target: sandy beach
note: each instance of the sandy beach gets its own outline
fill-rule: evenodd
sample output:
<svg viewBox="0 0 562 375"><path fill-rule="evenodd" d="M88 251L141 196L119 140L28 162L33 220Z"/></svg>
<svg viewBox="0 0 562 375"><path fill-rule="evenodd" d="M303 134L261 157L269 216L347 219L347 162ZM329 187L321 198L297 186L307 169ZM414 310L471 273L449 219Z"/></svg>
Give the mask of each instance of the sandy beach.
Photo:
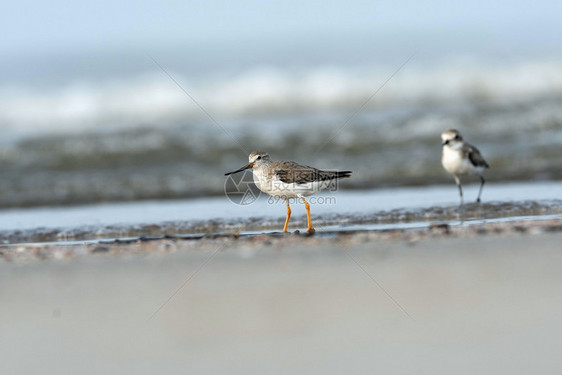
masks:
<svg viewBox="0 0 562 375"><path fill-rule="evenodd" d="M1 373L55 372L61 374L204 372L209 374L230 373L320 373L325 374L382 372L399 374L422 373L446 374L452 371L462 374L505 372L522 375L531 372L554 373L562 364L557 348L562 344L562 301L558 296L562 282L560 246L562 239L562 218L515 221L456 226L434 225L424 228L328 232L315 236L296 234L217 235L196 239L168 238L67 245L39 244L3 246L0 267L0 327Z"/></svg>

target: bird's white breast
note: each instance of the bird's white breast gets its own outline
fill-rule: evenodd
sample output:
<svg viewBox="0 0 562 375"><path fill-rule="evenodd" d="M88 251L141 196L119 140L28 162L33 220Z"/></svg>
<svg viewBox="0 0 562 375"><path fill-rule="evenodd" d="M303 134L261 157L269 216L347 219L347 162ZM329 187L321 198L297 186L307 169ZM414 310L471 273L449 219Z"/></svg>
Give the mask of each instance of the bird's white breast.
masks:
<svg viewBox="0 0 562 375"><path fill-rule="evenodd" d="M308 196L314 194L323 189L330 183L326 181L318 181L302 184L290 183L286 183L280 180L275 174L269 175L263 169L253 169L253 178L257 187L263 192L273 196L285 199L289 199L296 198L300 196Z"/></svg>
<svg viewBox="0 0 562 375"><path fill-rule="evenodd" d="M468 157L463 157L463 153L461 147L453 148L449 146L444 146L442 154L442 164L445 170L450 173L456 175L460 175L469 173L474 171L474 167L471 163Z"/></svg>

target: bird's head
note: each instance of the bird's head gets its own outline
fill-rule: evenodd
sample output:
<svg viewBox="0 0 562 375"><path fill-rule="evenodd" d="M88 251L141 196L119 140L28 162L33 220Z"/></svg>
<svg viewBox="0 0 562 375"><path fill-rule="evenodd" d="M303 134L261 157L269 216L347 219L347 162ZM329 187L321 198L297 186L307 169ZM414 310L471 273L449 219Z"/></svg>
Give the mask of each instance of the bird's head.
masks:
<svg viewBox="0 0 562 375"><path fill-rule="evenodd" d="M450 129L445 131L441 134L442 144L444 146L448 145L452 146L463 142L463 140L462 136L458 130L454 129Z"/></svg>
<svg viewBox="0 0 562 375"><path fill-rule="evenodd" d="M237 173L243 171L247 169L258 168L269 163L270 161L270 156L266 152L262 151L253 151L249 156L249 163L237 170L230 172L226 173L225 176Z"/></svg>

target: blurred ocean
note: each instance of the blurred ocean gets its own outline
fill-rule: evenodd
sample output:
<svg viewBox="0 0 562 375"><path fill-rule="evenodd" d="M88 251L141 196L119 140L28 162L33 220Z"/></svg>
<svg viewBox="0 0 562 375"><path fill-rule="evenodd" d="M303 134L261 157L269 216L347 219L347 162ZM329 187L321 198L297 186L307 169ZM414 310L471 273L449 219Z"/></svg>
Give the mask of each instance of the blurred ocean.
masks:
<svg viewBox="0 0 562 375"><path fill-rule="evenodd" d="M441 33L393 38L383 32L371 35L309 38L261 39L253 43L186 43L127 50L112 47L68 52L67 56L38 50L35 55L11 56L0 63L0 207L93 203L99 202L223 195L224 173L245 164L249 152L259 149L268 151L274 158L289 159L326 169L353 169L353 177L345 184L346 188L372 188L384 186L427 185L452 182L440 166L440 133L447 128L459 128L468 141L477 145L492 167L488 181L562 180L562 57L554 47L561 44L546 31L543 46L530 42L524 32L512 37L509 44L483 35L471 36L462 47L449 35ZM210 118L152 61L151 56L204 108ZM411 60L397 71L412 56Z"/></svg>

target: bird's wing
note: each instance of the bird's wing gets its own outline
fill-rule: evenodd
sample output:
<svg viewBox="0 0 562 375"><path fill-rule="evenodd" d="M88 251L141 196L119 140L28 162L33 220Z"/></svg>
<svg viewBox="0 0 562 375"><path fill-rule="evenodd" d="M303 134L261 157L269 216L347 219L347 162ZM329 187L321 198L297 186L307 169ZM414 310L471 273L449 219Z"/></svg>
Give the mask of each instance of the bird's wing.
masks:
<svg viewBox="0 0 562 375"><path fill-rule="evenodd" d="M308 166L304 166L291 161L277 161L272 163L272 171L282 182L287 183L305 184L311 182L329 180L347 177L350 177L352 171L324 171Z"/></svg>
<svg viewBox="0 0 562 375"><path fill-rule="evenodd" d="M489 167L489 165L482 156L480 152L476 147L469 144L464 144L467 149L468 157L471 163L476 167L490 168Z"/></svg>

